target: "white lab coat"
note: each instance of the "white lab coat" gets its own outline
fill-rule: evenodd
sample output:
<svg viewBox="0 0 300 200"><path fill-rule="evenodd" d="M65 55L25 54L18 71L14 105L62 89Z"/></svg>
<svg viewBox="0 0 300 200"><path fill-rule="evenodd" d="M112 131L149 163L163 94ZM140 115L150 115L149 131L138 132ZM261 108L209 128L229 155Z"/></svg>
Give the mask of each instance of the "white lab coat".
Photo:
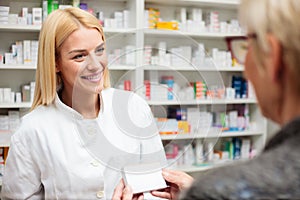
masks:
<svg viewBox="0 0 300 200"><path fill-rule="evenodd" d="M47 106L41 106L24 116L20 127L12 137L10 148L6 164L1 195L3 199L102 199L110 199L114 189L121 177L120 172L101 162L87 147L83 145L83 141L77 132L76 123L84 118L79 113L62 103L57 95L54 104ZM123 152L134 153L140 151L141 142L125 134L119 126L113 114L112 105L113 97L119 90L110 88L102 91L103 104L98 117L92 121L92 125L88 127L82 127L90 134L94 134L95 131L100 128L103 134L112 145ZM128 108L129 115L134 124L139 124L145 127L153 118L150 108L144 100L137 95L132 93L128 102L129 110ZM158 151L163 148L159 135L156 132L155 136L143 141L143 152L149 152ZM106 149L103 155L110 155L110 149Z"/></svg>

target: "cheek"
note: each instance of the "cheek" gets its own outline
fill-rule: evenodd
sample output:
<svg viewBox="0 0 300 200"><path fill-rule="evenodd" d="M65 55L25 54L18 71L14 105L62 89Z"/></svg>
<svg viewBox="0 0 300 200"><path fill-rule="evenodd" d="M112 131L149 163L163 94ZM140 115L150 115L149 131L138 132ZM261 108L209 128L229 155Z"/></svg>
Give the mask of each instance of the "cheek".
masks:
<svg viewBox="0 0 300 200"><path fill-rule="evenodd" d="M255 68L256 68L255 64L253 60L252 52L253 51L249 50L246 55L245 65L245 69L244 74L246 78L252 82L255 75Z"/></svg>
<svg viewBox="0 0 300 200"><path fill-rule="evenodd" d="M107 56L105 51L101 58L101 61L100 61L102 65L102 66L106 67L108 63L108 61Z"/></svg>
<svg viewBox="0 0 300 200"><path fill-rule="evenodd" d="M71 61L64 61L66 62L61 62L60 68L61 70L61 72L65 80L72 81L74 81L79 74L80 66Z"/></svg>

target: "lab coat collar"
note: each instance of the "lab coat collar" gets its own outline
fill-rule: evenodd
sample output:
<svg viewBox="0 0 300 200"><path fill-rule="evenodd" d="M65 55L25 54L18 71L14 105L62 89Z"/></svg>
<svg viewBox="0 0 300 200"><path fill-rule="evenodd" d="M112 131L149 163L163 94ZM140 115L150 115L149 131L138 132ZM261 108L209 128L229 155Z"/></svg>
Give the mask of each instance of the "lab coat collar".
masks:
<svg viewBox="0 0 300 200"><path fill-rule="evenodd" d="M56 93L56 95L55 99L54 104L59 110L73 118L79 120L83 120L84 118L81 114L72 108L63 103L60 99L58 93ZM97 118L98 118L101 112L103 112L103 103L101 95L101 93L100 92L99 96L101 103L100 111Z"/></svg>

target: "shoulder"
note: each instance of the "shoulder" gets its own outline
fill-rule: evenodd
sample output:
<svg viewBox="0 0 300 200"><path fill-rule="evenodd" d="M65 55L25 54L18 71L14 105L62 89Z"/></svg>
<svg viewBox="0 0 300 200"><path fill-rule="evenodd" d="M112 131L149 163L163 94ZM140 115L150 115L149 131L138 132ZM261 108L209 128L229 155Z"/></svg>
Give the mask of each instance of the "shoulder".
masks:
<svg viewBox="0 0 300 200"><path fill-rule="evenodd" d="M41 128L45 128L51 126L51 121L59 116L55 114L55 110L54 105L50 105L48 106L39 106L32 111L28 113L21 118L21 122L20 126L15 132L13 135L13 139L15 140L24 139L27 137L31 137L37 133Z"/></svg>
<svg viewBox="0 0 300 200"><path fill-rule="evenodd" d="M53 118L53 115L56 115L57 117L57 113L54 105L53 104L49 104L51 105L45 106L43 105L39 106L33 110L22 117L22 123L25 124L37 126L42 122L50 122L46 120Z"/></svg>

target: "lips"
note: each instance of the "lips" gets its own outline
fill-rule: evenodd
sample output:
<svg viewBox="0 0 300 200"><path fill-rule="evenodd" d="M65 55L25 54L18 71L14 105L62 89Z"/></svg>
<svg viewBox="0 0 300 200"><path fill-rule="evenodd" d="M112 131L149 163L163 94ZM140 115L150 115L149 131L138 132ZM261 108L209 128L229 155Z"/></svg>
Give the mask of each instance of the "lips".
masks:
<svg viewBox="0 0 300 200"><path fill-rule="evenodd" d="M96 73L94 74L83 76L81 76L81 78L87 80L91 82L96 82L100 81L100 80L102 76L102 74L100 73Z"/></svg>

